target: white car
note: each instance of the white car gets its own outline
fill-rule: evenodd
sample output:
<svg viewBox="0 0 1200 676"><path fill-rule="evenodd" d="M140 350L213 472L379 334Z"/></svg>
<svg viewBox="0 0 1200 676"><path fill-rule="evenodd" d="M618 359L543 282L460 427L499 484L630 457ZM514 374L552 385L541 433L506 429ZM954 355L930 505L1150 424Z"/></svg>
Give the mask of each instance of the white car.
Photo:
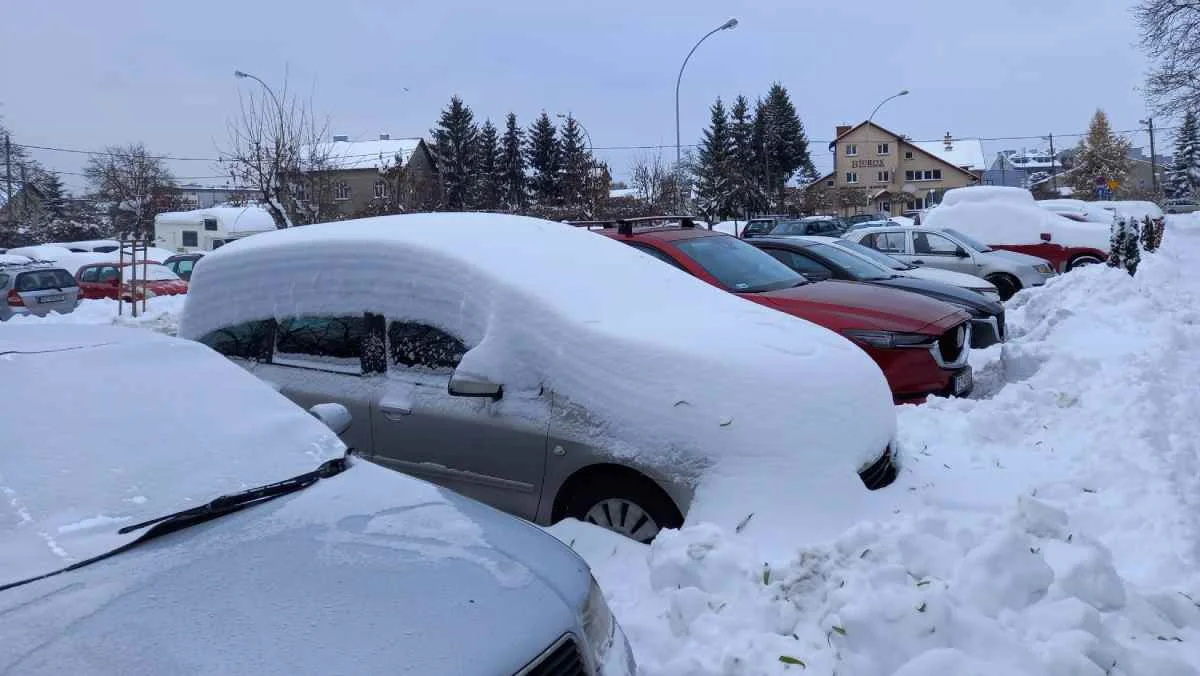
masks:
<svg viewBox="0 0 1200 676"><path fill-rule="evenodd" d="M366 458L440 484L543 526L571 516L646 541L689 518L734 529L753 511L747 537L778 528L782 544L804 526L831 535L895 477L895 414L890 390L879 368L861 348L830 330L728 293L621 242L568 224L498 214L433 213L360 219L261 233L212 251L193 272L178 336L207 343L304 406L331 400L348 406L356 421L345 436Z"/></svg>
<svg viewBox="0 0 1200 676"><path fill-rule="evenodd" d="M412 673L443 675L554 673L632 674L636 668L622 633L584 563L571 549L540 529L438 487L356 458L317 416L340 428L349 423L341 407L325 405L310 415L222 357L197 343L137 329L67 325L20 325L0 333L6 424L0 466L0 672L15 674L355 674Z"/></svg>
<svg viewBox="0 0 1200 676"><path fill-rule="evenodd" d="M994 284L974 275L931 267L918 266L906 263L886 254L848 239L811 237L810 239L821 241L833 245L888 269L895 274L944 283L974 291L992 300L1000 301L1000 293Z"/></svg>

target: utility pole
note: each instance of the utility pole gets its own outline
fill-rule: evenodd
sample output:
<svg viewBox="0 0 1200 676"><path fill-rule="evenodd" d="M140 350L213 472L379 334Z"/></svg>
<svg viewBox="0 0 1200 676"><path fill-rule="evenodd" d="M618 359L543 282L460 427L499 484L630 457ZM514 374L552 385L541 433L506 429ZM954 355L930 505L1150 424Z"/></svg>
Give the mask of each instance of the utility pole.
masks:
<svg viewBox="0 0 1200 676"><path fill-rule="evenodd" d="M26 185L27 187L26 168L24 162L19 166L20 172L20 184L23 189ZM26 197L23 199L21 217L23 220L28 218L28 192L25 192ZM10 216L11 214L11 204L15 201L10 191L8 202L10 206Z"/></svg>
<svg viewBox="0 0 1200 676"><path fill-rule="evenodd" d="M8 220L11 225L14 222L13 211L13 198L11 164L11 152L10 137L7 133L5 136L5 157L6 179L6 198L8 214Z"/></svg>
<svg viewBox="0 0 1200 676"><path fill-rule="evenodd" d="M1054 194L1057 198L1059 196L1058 191L1056 168L1056 160L1054 144L1054 138L1052 132L1048 136L1050 148L1050 170Z"/></svg>
<svg viewBox="0 0 1200 676"><path fill-rule="evenodd" d="M1140 120L1140 123L1148 125L1151 155L1151 170L1152 186L1153 192L1156 197L1159 195L1159 188L1157 158L1155 144L1155 138L1154 121L1152 116L1148 116L1146 120Z"/></svg>

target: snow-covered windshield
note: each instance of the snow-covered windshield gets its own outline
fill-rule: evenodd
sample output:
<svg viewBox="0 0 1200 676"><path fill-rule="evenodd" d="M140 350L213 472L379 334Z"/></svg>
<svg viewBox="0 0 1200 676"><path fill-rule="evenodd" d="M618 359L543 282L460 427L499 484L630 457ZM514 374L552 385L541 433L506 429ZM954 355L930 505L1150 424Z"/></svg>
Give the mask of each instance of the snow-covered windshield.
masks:
<svg viewBox="0 0 1200 676"><path fill-rule="evenodd" d="M167 267L160 265L147 265L143 271L143 266L139 265L126 267L123 273L125 281L132 281L135 277L139 281L147 280L150 281L173 281L180 280L179 276ZM136 270L132 269L136 266Z"/></svg>
<svg viewBox="0 0 1200 676"><path fill-rule="evenodd" d="M675 242L676 246L731 291L742 293L756 293L793 287L807 282L803 277L765 252L741 240L730 237L717 236L699 238Z"/></svg>
<svg viewBox="0 0 1200 676"><path fill-rule="evenodd" d="M854 241L839 239L836 242L837 246L847 249L872 260L892 270L910 270L916 266L909 265L883 253Z"/></svg>
<svg viewBox="0 0 1200 676"><path fill-rule="evenodd" d="M813 244L808 248L812 253L841 267L858 281L863 281L885 279L895 276L889 269L866 260L834 246L823 244Z"/></svg>
<svg viewBox="0 0 1200 676"><path fill-rule="evenodd" d="M992 251L990 247L975 240L955 230L944 227L943 231L957 238L977 251L986 253Z"/></svg>

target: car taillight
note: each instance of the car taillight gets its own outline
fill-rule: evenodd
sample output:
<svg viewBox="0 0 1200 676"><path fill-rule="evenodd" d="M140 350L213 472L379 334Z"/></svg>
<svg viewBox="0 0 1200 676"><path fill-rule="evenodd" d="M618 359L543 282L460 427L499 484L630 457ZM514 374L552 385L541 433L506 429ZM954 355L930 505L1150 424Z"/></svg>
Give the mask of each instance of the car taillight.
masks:
<svg viewBox="0 0 1200 676"><path fill-rule="evenodd" d="M23 306L26 305L16 289L11 289L7 295L7 303L11 306Z"/></svg>

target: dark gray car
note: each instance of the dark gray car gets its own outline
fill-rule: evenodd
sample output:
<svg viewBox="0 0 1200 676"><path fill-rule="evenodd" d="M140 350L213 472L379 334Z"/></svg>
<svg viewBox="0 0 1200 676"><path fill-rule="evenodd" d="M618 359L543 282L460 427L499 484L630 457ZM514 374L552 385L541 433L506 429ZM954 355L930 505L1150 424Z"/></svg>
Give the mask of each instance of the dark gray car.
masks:
<svg viewBox="0 0 1200 676"><path fill-rule="evenodd" d="M73 311L80 300L79 288L73 276L65 269L46 263L31 262L12 264L0 263L0 292L5 300L0 305L0 321L19 315L30 315L43 316L52 312L65 314Z"/></svg>

